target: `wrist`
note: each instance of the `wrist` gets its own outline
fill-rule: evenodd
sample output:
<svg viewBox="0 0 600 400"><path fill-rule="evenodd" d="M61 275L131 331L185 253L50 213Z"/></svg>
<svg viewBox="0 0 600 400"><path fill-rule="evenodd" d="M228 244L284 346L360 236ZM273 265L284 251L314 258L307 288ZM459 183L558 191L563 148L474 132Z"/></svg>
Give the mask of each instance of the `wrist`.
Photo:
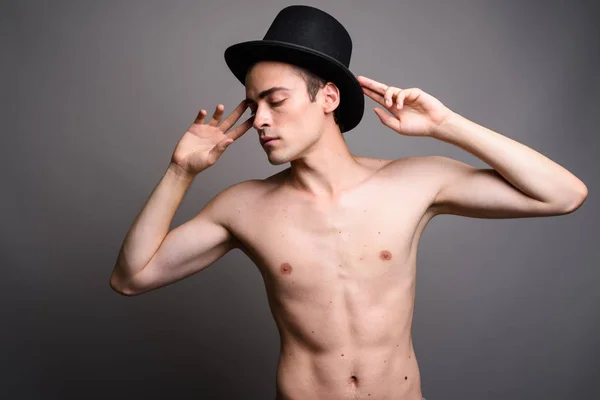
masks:
<svg viewBox="0 0 600 400"><path fill-rule="evenodd" d="M196 174L187 171L177 164L171 162L168 167L167 172L167 174L169 174L176 178L176 179L184 181L191 181L195 178Z"/></svg>
<svg viewBox="0 0 600 400"><path fill-rule="evenodd" d="M451 111L445 119L437 127L433 132L432 137L436 139L448 142L452 141L453 137L454 137L461 122L462 116L455 112Z"/></svg>

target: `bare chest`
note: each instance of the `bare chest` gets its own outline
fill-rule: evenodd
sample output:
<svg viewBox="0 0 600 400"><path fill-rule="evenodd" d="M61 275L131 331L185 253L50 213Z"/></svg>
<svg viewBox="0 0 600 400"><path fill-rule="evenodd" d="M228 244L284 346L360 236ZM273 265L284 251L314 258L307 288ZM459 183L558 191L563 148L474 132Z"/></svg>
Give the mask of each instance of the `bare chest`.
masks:
<svg viewBox="0 0 600 400"><path fill-rule="evenodd" d="M425 194L401 186L370 184L329 202L313 202L296 198L280 193L271 193L253 204L239 209L236 220L232 225L236 237L243 243L245 252L256 264L268 285L282 295L287 294L302 298L320 293L319 288L332 292L336 287L348 289L360 284L363 289L371 287L381 289L385 282L397 282L415 272L408 267L415 254L418 240L423 227L428 204Z"/></svg>

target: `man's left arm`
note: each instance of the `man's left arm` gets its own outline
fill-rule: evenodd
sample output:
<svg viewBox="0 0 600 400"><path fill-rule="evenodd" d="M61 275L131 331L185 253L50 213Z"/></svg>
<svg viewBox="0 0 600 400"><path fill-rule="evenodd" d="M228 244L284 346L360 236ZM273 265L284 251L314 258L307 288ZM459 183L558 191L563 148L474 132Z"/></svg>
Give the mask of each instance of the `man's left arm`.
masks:
<svg viewBox="0 0 600 400"><path fill-rule="evenodd" d="M444 122L432 133L432 137L457 146L481 159L492 168L478 169L459 161L445 157L427 157L434 165L441 177L439 190L433 204L440 212L484 218L510 218L560 215L573 212L582 205L587 196L587 187L583 182L563 167L536 151L518 142L471 121L452 111Z"/></svg>
<svg viewBox="0 0 600 400"><path fill-rule="evenodd" d="M390 114L378 108L374 109L383 124L404 135L432 137L457 146L474 155L492 167L487 169L477 169L465 163L443 156L421 157L422 167L435 176L439 189L431 207L437 212L483 218L512 218L557 215L570 213L581 207L587 196L587 187L583 182L563 167L527 146L473 122L450 110L435 98L420 89L402 89L385 85L365 77L358 77L364 93L386 108Z"/></svg>

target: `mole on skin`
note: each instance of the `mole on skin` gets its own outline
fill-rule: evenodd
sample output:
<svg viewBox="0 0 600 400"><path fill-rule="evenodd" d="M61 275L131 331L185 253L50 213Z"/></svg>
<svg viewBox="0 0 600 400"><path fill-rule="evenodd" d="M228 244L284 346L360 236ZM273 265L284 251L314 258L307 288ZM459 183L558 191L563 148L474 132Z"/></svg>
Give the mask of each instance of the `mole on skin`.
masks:
<svg viewBox="0 0 600 400"><path fill-rule="evenodd" d="M291 274L292 272L292 266L288 263L283 263L280 268L282 273L285 274Z"/></svg>

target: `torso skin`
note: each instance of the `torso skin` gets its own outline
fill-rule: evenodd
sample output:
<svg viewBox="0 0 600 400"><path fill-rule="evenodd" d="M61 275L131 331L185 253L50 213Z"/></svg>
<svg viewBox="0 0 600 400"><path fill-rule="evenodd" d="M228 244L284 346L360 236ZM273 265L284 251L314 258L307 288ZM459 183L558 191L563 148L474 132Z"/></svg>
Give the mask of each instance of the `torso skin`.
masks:
<svg viewBox="0 0 600 400"><path fill-rule="evenodd" d="M415 293L416 258L419 239L426 225L436 213L431 205L437 192L436 182L418 168L417 157L402 159L397 162L356 157L356 161L373 173L369 179L342 193L337 199L317 202L313 197L282 184L290 169L285 170L262 181L253 181L233 211L227 227L239 242L238 247L255 263L263 277L270 307L280 334L281 344L276 383L278 400L335 399L422 400L419 369L413 347L411 333Z"/></svg>

